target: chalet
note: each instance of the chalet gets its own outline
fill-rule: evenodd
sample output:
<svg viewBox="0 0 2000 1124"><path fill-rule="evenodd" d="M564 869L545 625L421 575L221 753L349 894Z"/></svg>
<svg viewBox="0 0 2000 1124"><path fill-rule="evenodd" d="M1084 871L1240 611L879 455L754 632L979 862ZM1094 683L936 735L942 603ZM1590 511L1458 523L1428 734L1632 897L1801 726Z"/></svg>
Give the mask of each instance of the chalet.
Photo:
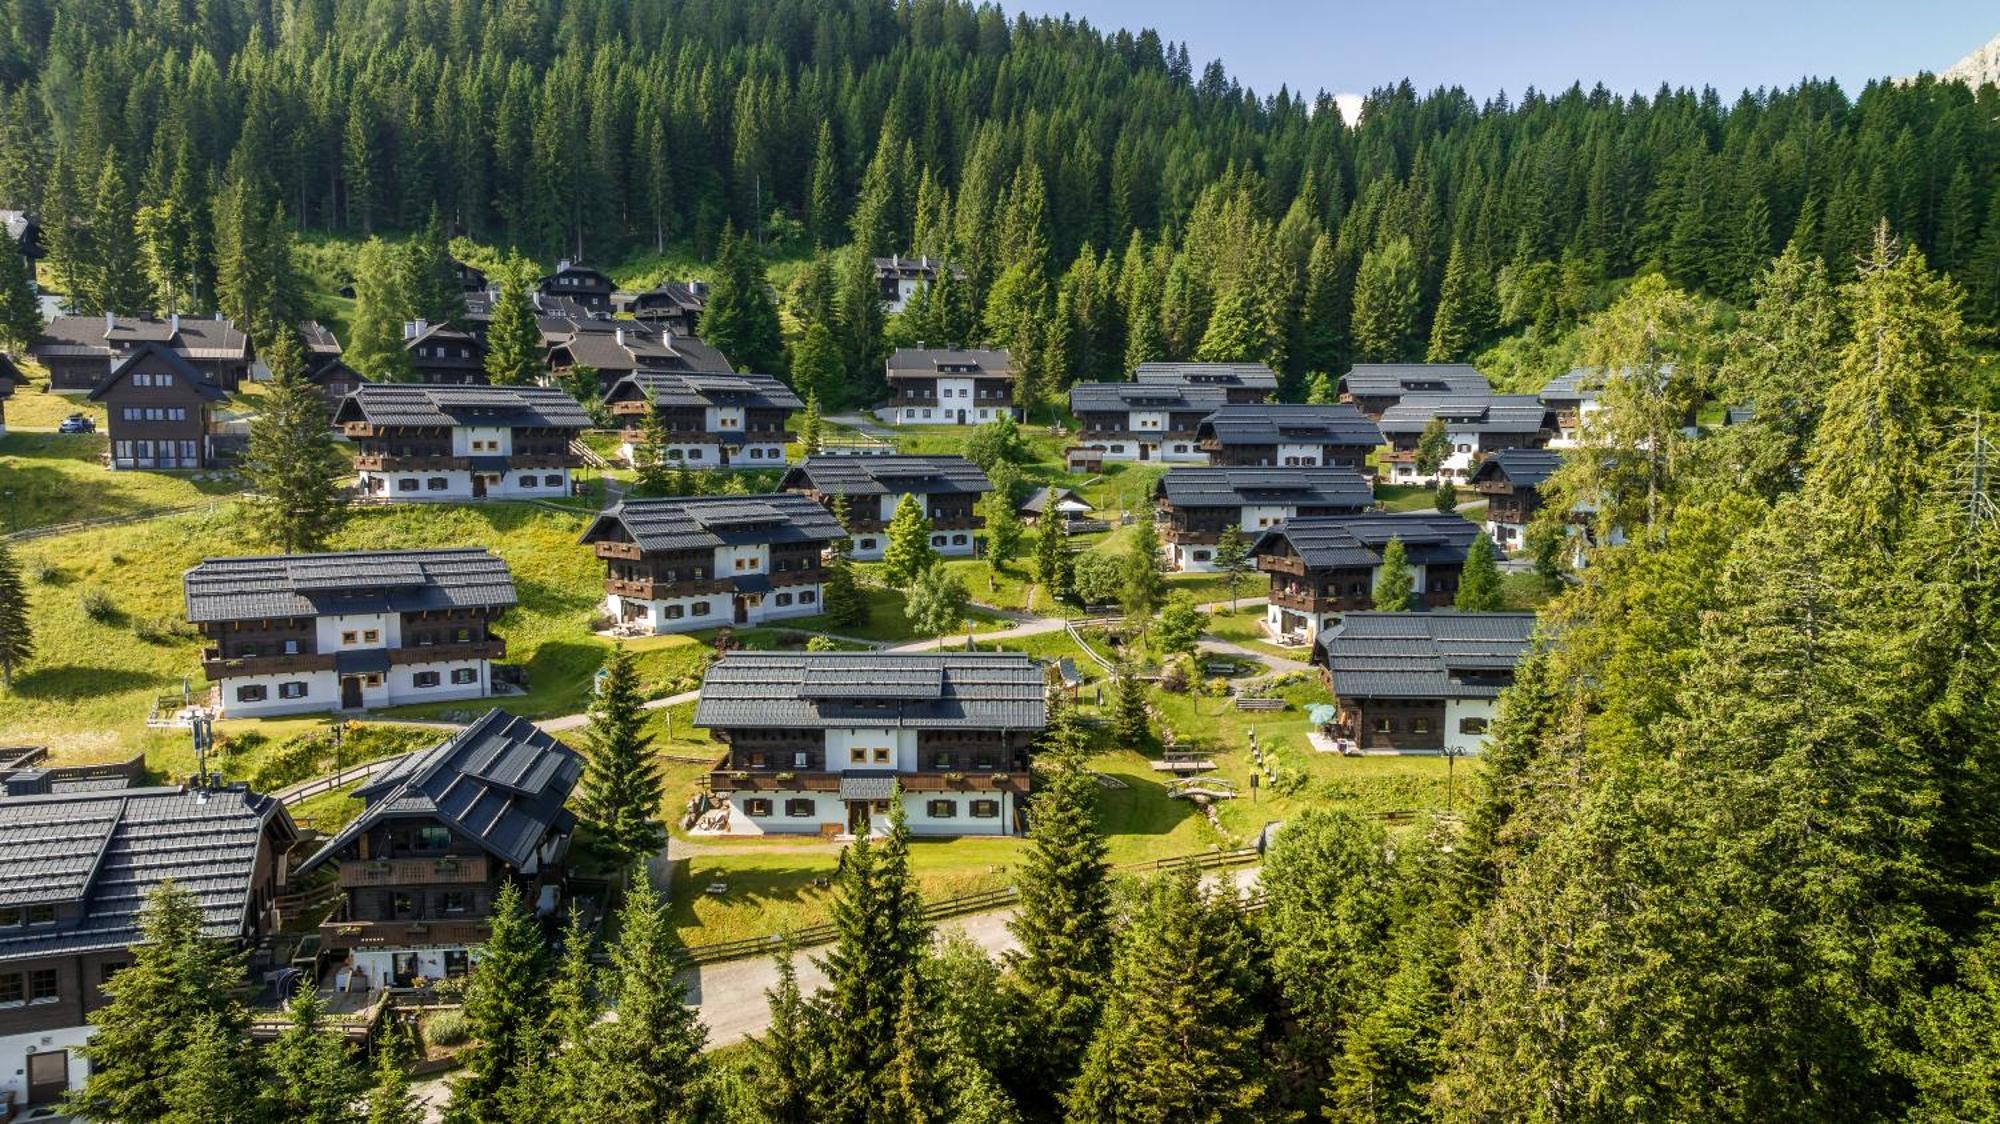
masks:
<svg viewBox="0 0 2000 1124"><path fill-rule="evenodd" d="M634 322L548 317L539 317L539 322L548 351L548 365L552 373L565 375L585 366L596 373L600 393L605 393L628 376L642 372L731 372L732 366L722 353L696 338Z"/></svg>
<svg viewBox="0 0 2000 1124"><path fill-rule="evenodd" d="M133 961L132 948L144 942L138 916L153 888L167 879L196 897L203 919L204 936L245 950L280 928L277 900L286 878L285 857L298 833L278 800L236 786L200 788L117 788L0 798L0 1113L25 1105L51 1109L88 1077L88 1065L76 1052L92 1035L91 1018L108 1000L103 986ZM252 970L270 967L252 960Z"/></svg>
<svg viewBox="0 0 2000 1124"><path fill-rule="evenodd" d="M1267 404L1223 406L1200 423L1195 434L1200 448L1208 455L1210 465L1226 466L1314 467L1331 466L1361 470L1371 452L1383 442L1380 429L1352 405Z"/></svg>
<svg viewBox="0 0 2000 1124"><path fill-rule="evenodd" d="M429 749L410 754L354 791L365 804L359 815L298 867L301 876L325 866L336 871L340 900L320 927L321 947L331 953L336 983L356 991L411 986L417 981L465 976L488 938L495 900L505 885L514 884L539 917L552 918L559 911L574 817L564 806L584 769L580 754L527 720L492 709L476 722Z"/></svg>
<svg viewBox="0 0 2000 1124"><path fill-rule="evenodd" d="M1102 452L1106 460L1185 462L1205 463L1210 459L1195 438L1200 423L1227 403L1227 390L1222 386L1161 382L1079 382L1070 389L1070 407L1079 424L1078 442Z"/></svg>
<svg viewBox="0 0 2000 1124"><path fill-rule="evenodd" d="M566 259L559 262L554 273L541 279L537 288L545 296L571 300L591 312L609 314L612 309L611 299L615 286L610 277L601 271Z"/></svg>
<svg viewBox="0 0 2000 1124"><path fill-rule="evenodd" d="M1081 494L1069 488L1047 486L1037 489L1018 505L1017 510L1026 522L1035 525L1052 511L1066 520L1074 520L1088 517L1095 510Z"/></svg>
<svg viewBox="0 0 2000 1124"><path fill-rule="evenodd" d="M1548 449L1510 448L1483 460L1471 475L1471 485L1488 500L1484 529L1499 547L1512 550L1525 546L1528 528L1540 506L1540 490L1561 464L1561 455Z"/></svg>
<svg viewBox="0 0 2000 1124"><path fill-rule="evenodd" d="M1378 424L1390 447L1378 457L1390 484L1434 484L1445 480L1468 481L1478 461L1510 447L1546 447L1555 432L1555 414L1533 395L1412 395L1386 411ZM1436 473L1424 474L1417 469L1418 448L1423 432L1434 418L1443 422L1449 447Z"/></svg>
<svg viewBox="0 0 2000 1124"><path fill-rule="evenodd" d="M1490 384L1484 375L1468 364L1369 363L1356 365L1338 382L1339 401L1353 404L1371 419L1379 420L1385 411L1411 395L1482 395L1491 393Z"/></svg>
<svg viewBox="0 0 2000 1124"><path fill-rule="evenodd" d="M4 353L0 353L0 435L6 434L5 419L5 401L12 396L18 386L26 384L26 380L12 359Z"/></svg>
<svg viewBox="0 0 2000 1124"><path fill-rule="evenodd" d="M1382 554L1392 539L1402 542L1415 596L1422 608L1443 609L1453 604L1469 547L1480 529L1458 515L1429 512L1371 512L1357 515L1291 519L1270 528L1254 538L1249 549L1261 570L1270 576L1270 589L1265 626L1272 635L1310 644L1346 612L1373 609L1375 591L1382 578Z"/></svg>
<svg viewBox="0 0 2000 1124"><path fill-rule="evenodd" d="M224 391L234 391L250 372L254 357L248 337L229 320L174 316L165 319L118 317L108 313L102 316L61 316L51 321L26 351L50 372L50 390L90 391L134 351L146 344L157 344L174 352Z"/></svg>
<svg viewBox="0 0 2000 1124"><path fill-rule="evenodd" d="M216 426L212 419L212 406L227 399L226 392L173 348L150 341L124 353L124 360L91 390L88 399L105 404L110 466L115 469L195 469L211 467L217 458Z"/></svg>
<svg viewBox="0 0 2000 1124"><path fill-rule="evenodd" d="M1268 401L1277 394L1278 377L1270 367L1259 363L1155 362L1138 363L1133 372L1133 381L1142 384L1221 388L1225 394L1225 401L1231 404L1256 404Z"/></svg>
<svg viewBox="0 0 2000 1124"><path fill-rule="evenodd" d="M778 467L784 465L788 418L804 405L790 388L771 375L642 370L619 379L605 394L605 402L622 424L622 448L627 461L636 464L648 415L656 417L665 435L664 458L694 467Z"/></svg>
<svg viewBox="0 0 2000 1124"><path fill-rule="evenodd" d="M863 560L880 559L886 550L888 526L904 496L913 496L932 525L931 545L942 556L969 556L976 552L977 531L984 526L984 519L976 513L977 503L992 487L979 467L963 457L898 455L857 457L820 455L790 469L780 481L779 488L807 495L832 510L836 497L846 496L848 511L847 531L852 543L852 557Z"/></svg>
<svg viewBox="0 0 2000 1124"><path fill-rule="evenodd" d="M1352 612L1318 638L1313 660L1323 668L1336 705L1334 736L1364 751L1471 754L1484 747L1500 693L1514 681L1514 670L1529 648L1535 621L1533 613L1442 613Z"/></svg>
<svg viewBox="0 0 2000 1124"><path fill-rule="evenodd" d="M975 425L993 421L1003 413L1021 419L1014 402L1014 386L1019 376L1005 350L963 350L898 348L886 363L886 376L891 396L888 405L877 411L882 420L891 424L946 424Z"/></svg>
<svg viewBox="0 0 2000 1124"><path fill-rule="evenodd" d="M433 324L422 320L406 321L403 327L403 346L411 369L421 382L434 385L483 385L490 381L485 369L485 346L480 337L470 331L448 323Z"/></svg>
<svg viewBox="0 0 2000 1124"><path fill-rule="evenodd" d="M357 488L362 494L395 501L416 501L559 497L569 493L572 470L582 463L572 447L578 433L590 425L589 415L562 390L537 387L458 386L374 383L363 385L342 402L333 419L356 447Z"/></svg>
<svg viewBox="0 0 2000 1124"><path fill-rule="evenodd" d="M371 381L348 364L343 357L336 355L322 360L317 364L309 368L305 378L317 388L327 402L329 418L335 415L343 401Z"/></svg>
<svg viewBox="0 0 2000 1124"><path fill-rule="evenodd" d="M744 625L820 613L823 549L844 533L825 508L808 497L787 492L758 495L626 500L597 516L581 537L607 565L605 611L616 629L652 634L680 632L724 625Z"/></svg>
<svg viewBox="0 0 2000 1124"><path fill-rule="evenodd" d="M462 293L470 294L487 292L489 286L489 279L484 271L465 262L454 260L452 265Z"/></svg>
<svg viewBox="0 0 2000 1124"><path fill-rule="evenodd" d="M1029 790L1030 746L1048 721L1044 670L1022 654L730 653L708 666L693 721L728 749L709 777L710 792L728 803L728 831L737 834L804 834L859 836L888 830L891 800L899 800L909 830L916 835L1006 835L1022 829L1021 802Z"/></svg>
<svg viewBox="0 0 2000 1124"><path fill-rule="evenodd" d="M704 282L692 280L685 283L664 281L650 289L636 293L614 295L614 311L631 315L637 321L684 336L691 336L698 330L700 315L705 306L707 286Z"/></svg>
<svg viewBox="0 0 2000 1124"><path fill-rule="evenodd" d="M1575 368L1543 385L1538 395L1540 401L1555 414L1556 432L1548 444L1553 448L1570 448L1578 445L1585 420L1602 407L1599 400L1602 384L1598 372L1588 368Z"/></svg>
<svg viewBox="0 0 2000 1124"><path fill-rule="evenodd" d="M1177 571L1202 572L1214 570L1213 551L1224 529L1234 526L1244 535L1246 547L1259 533L1280 522L1295 518L1352 514L1365 510L1373 501L1372 489L1356 470L1345 468L1274 469L1234 467L1189 468L1169 470L1156 484L1156 497L1165 527L1163 536L1170 566Z"/></svg>
<svg viewBox="0 0 2000 1124"><path fill-rule="evenodd" d="M1094 475L1103 472L1105 457L1104 450L1081 446L1070 446L1063 449L1065 471L1073 475Z"/></svg>
<svg viewBox="0 0 2000 1124"><path fill-rule="evenodd" d="M217 685L221 712L229 718L344 710L486 697L492 692L491 662L505 656L505 642L491 633L492 623L517 602L513 581L504 562L481 548L453 548L208 558L184 574L187 618L210 643L203 655L203 673Z"/></svg>
<svg viewBox="0 0 2000 1124"><path fill-rule="evenodd" d="M893 255L871 259L881 298L890 314L901 313L918 290L937 283L947 269L953 282L966 280L966 272L960 267L947 265L941 260L927 257L909 258Z"/></svg>

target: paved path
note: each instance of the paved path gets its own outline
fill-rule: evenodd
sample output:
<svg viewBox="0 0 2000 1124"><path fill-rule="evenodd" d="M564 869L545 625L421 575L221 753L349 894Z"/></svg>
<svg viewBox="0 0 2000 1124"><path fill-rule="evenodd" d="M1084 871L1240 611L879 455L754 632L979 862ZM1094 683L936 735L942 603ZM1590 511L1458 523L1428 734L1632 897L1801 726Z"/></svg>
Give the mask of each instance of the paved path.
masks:
<svg viewBox="0 0 2000 1124"><path fill-rule="evenodd" d="M877 420L856 414L825 415L824 421L850 429L874 438L892 441L897 435L894 430L881 424Z"/></svg>
<svg viewBox="0 0 2000 1124"><path fill-rule="evenodd" d="M1204 648L1259 662L1273 673L1287 673L1311 670L1311 665L1306 662L1276 655L1245 645L1222 639L1210 634L1203 634L1200 638Z"/></svg>

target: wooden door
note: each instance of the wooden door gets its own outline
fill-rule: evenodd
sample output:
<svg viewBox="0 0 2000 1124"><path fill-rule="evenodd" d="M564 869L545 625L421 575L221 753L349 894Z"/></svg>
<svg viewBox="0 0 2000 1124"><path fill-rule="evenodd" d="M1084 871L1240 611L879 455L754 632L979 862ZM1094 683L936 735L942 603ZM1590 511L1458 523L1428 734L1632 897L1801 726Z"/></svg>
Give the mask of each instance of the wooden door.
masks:
<svg viewBox="0 0 2000 1124"><path fill-rule="evenodd" d="M67 1050L43 1051L28 1055L28 1081L27 1104L45 1104L61 1100L69 1088L68 1055Z"/></svg>
<svg viewBox="0 0 2000 1124"><path fill-rule="evenodd" d="M347 676L341 678L341 709L360 709L363 704L363 686L361 676Z"/></svg>

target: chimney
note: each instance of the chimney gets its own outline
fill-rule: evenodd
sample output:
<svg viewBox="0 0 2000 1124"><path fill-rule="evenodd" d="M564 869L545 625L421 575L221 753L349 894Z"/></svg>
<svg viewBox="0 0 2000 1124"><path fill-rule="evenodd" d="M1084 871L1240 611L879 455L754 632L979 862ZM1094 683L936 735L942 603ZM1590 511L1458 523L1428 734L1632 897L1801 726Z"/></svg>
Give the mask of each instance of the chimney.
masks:
<svg viewBox="0 0 2000 1124"><path fill-rule="evenodd" d="M115 329L116 323L115 313L111 311L107 310L105 314L105 331L107 336Z"/></svg>
<svg viewBox="0 0 2000 1124"><path fill-rule="evenodd" d="M559 260L556 270L558 274L569 271L572 265L571 259L566 258Z"/></svg>
<svg viewBox="0 0 2000 1124"><path fill-rule="evenodd" d="M622 347L626 344L626 338L625 329L621 327L616 329L614 333L617 344Z"/></svg>
<svg viewBox="0 0 2000 1124"><path fill-rule="evenodd" d="M170 329L174 334L178 334L180 327L180 316L178 312L175 312L170 315Z"/></svg>

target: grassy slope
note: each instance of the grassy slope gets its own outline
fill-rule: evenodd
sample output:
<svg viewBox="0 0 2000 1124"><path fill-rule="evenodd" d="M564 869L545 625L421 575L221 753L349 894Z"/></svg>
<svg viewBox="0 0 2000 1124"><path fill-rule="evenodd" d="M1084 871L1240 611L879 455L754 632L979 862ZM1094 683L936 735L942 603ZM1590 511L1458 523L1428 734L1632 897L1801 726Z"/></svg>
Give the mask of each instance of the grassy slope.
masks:
<svg viewBox="0 0 2000 1124"><path fill-rule="evenodd" d="M105 469L99 459L106 447L103 435L62 436L50 433L12 433L0 438L0 529L19 530L71 521L129 514L153 508L181 506L240 492L242 479L226 472L115 472Z"/></svg>

